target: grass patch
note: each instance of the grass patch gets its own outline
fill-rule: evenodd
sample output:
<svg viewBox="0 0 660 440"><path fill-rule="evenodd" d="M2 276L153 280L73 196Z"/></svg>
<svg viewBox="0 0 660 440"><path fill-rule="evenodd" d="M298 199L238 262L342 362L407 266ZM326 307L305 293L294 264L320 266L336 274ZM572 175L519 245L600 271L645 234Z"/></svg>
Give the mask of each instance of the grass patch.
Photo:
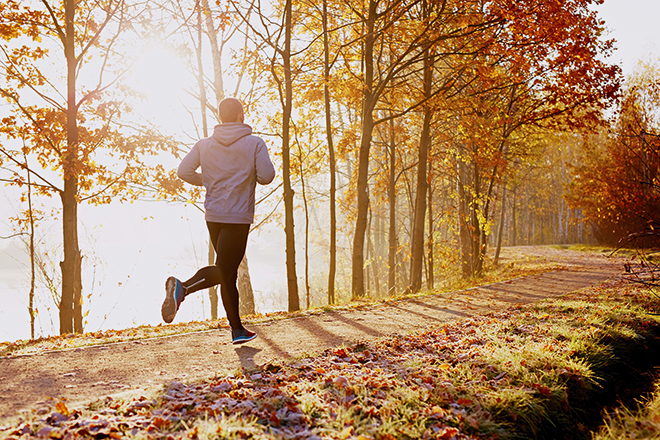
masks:
<svg viewBox="0 0 660 440"><path fill-rule="evenodd" d="M631 410L626 406L622 406L607 413L603 425L594 436L592 440L616 440L639 439L655 439L660 438L660 382L655 383L655 390L649 397L638 400L637 408Z"/></svg>

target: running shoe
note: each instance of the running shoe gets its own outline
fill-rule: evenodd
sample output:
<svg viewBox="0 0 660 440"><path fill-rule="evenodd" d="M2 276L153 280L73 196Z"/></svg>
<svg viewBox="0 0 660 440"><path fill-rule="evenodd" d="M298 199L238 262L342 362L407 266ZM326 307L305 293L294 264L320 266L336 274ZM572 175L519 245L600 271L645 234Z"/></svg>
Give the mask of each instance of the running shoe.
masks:
<svg viewBox="0 0 660 440"><path fill-rule="evenodd" d="M166 296L161 308L162 318L167 323L171 323L174 319L180 305L184 299L184 289L180 281L174 277L169 277L166 282Z"/></svg>
<svg viewBox="0 0 660 440"><path fill-rule="evenodd" d="M244 328L240 329L232 329L232 343L235 345L242 344L250 341L256 338L256 333L248 330Z"/></svg>

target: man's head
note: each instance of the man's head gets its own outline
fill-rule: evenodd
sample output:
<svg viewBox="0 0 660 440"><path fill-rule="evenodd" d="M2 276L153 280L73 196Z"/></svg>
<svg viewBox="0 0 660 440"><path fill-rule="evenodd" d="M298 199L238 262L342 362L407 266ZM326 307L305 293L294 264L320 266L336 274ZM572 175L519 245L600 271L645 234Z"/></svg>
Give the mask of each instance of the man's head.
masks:
<svg viewBox="0 0 660 440"><path fill-rule="evenodd" d="M244 120L243 106L239 100L235 98L224 98L220 103L218 107L219 118L222 123L239 122L243 122Z"/></svg>

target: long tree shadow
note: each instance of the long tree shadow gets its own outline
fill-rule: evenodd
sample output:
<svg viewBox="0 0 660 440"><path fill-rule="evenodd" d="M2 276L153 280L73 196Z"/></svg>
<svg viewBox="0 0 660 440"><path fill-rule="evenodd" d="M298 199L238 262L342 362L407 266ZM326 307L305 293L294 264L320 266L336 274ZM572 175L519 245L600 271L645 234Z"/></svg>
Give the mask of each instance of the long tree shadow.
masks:
<svg viewBox="0 0 660 440"><path fill-rule="evenodd" d="M353 319L350 319L335 311L329 311L324 314L353 327L369 335L374 337L378 337L385 336L385 334L371 327L365 325L358 322Z"/></svg>
<svg viewBox="0 0 660 440"><path fill-rule="evenodd" d="M412 300L407 302L420 306L423 306L442 313L445 317L423 313L414 310L410 308L405 308L400 305L390 304L389 307L399 310L403 313L417 315L428 321L445 322L451 319L462 318L471 316L470 314L456 310L428 305L422 302ZM447 316L448 315L454 315L452 316Z"/></svg>
<svg viewBox="0 0 660 440"><path fill-rule="evenodd" d="M301 341L311 337L311 341L307 345L316 349L342 344L347 342L343 336L332 332L320 325L312 319L305 319L304 326L302 320L293 319L286 321L286 326L296 327L291 329L286 329L287 334L287 338L283 338L282 343L278 342L276 338L267 336L269 332L259 332L259 339L268 345L268 346L278 357L289 358L293 353L286 349L287 343L291 334L299 335L298 339Z"/></svg>
<svg viewBox="0 0 660 440"><path fill-rule="evenodd" d="M327 330L327 329L320 325L312 319L307 319L305 326L301 325L301 321L293 320L291 323L297 325L300 329L305 331L312 335L315 339L319 339L323 341L326 345L340 345L347 342L343 336L337 334Z"/></svg>
<svg viewBox="0 0 660 440"><path fill-rule="evenodd" d="M272 339L267 336L267 332L259 332L258 336L260 340L266 343L269 347L271 349L275 352L277 356L284 358L290 357L290 353L282 349L280 345L278 344Z"/></svg>
<svg viewBox="0 0 660 440"><path fill-rule="evenodd" d="M457 317L468 317L472 315L458 310L454 310L449 308L435 305L427 303L418 299L411 299L407 301L407 302L445 314L449 314L454 315ZM420 313L419 314L423 316L428 316Z"/></svg>

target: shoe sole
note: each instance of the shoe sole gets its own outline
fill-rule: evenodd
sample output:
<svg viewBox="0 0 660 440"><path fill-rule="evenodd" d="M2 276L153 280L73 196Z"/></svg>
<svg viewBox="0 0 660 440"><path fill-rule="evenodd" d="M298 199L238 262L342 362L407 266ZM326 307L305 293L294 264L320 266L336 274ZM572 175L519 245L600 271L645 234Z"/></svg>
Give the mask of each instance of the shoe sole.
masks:
<svg viewBox="0 0 660 440"><path fill-rule="evenodd" d="M166 296L161 308L161 312L163 320L167 323L171 323L174 319L176 315L176 300L174 296L176 288L176 281L174 277L169 277L166 282Z"/></svg>
<svg viewBox="0 0 660 440"><path fill-rule="evenodd" d="M238 345L254 340L257 336L255 333L253 336L244 338L236 339L235 338L232 342L233 345Z"/></svg>

